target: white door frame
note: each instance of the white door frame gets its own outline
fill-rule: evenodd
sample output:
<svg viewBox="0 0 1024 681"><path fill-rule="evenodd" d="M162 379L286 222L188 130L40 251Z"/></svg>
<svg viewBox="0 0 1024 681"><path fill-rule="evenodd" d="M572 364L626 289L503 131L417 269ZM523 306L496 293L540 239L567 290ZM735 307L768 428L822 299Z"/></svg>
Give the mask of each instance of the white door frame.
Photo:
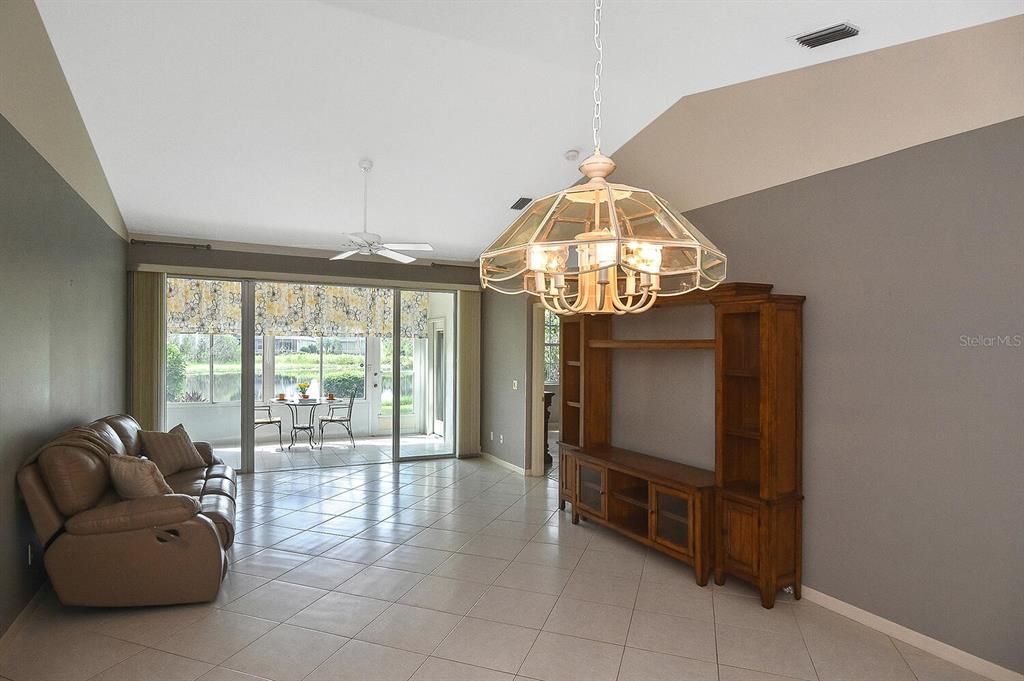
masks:
<svg viewBox="0 0 1024 681"><path fill-rule="evenodd" d="M390 421L385 431L381 426L381 420L379 416L381 404L383 376L382 369L384 363L381 351L381 338L369 335L366 339L366 357L367 373L366 396L368 407L368 433L372 436L392 436L392 428Z"/></svg>
<svg viewBox="0 0 1024 681"><path fill-rule="evenodd" d="M447 345L449 341L449 331L444 317L428 318L427 371L426 401L427 408L424 422L430 429L432 434L436 434L445 437L447 426L445 415L445 403L438 404L436 399L438 386L437 335L441 331L444 344L440 367L441 371L447 369ZM442 387L446 383L447 375L442 381Z"/></svg>
<svg viewBox="0 0 1024 681"><path fill-rule="evenodd" d="M547 436L544 426L544 307L540 302L534 302L530 308L529 343L529 410L528 429L529 455L528 460L529 466L527 474L533 476L545 476L544 447Z"/></svg>

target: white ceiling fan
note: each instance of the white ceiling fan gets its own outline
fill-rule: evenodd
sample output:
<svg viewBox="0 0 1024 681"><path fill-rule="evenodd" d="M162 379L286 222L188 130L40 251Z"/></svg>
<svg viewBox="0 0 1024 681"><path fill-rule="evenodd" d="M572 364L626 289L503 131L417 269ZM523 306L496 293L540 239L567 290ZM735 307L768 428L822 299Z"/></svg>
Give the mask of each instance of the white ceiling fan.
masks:
<svg viewBox="0 0 1024 681"><path fill-rule="evenodd" d="M343 234L345 240L342 245L343 251L333 256L330 260L342 260L356 254L365 255L379 255L405 264L413 262L416 258L397 252L401 250L408 251L433 251L432 245L428 243L385 243L379 234L367 232L368 175L373 166L372 160L364 159L359 162L359 166L364 174L364 218L363 231Z"/></svg>

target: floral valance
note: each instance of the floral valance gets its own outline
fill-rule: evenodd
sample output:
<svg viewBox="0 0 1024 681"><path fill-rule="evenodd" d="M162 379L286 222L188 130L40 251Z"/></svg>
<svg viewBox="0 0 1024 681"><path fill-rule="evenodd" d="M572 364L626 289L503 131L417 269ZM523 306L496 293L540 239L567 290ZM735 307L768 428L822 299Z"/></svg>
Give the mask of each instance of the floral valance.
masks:
<svg viewBox="0 0 1024 681"><path fill-rule="evenodd" d="M315 285L269 282L258 282L255 287L255 331L257 335L294 335L340 337L357 337L370 336L387 338L392 336L394 292L390 289ZM240 333L240 286L238 282L168 278L168 331L174 333ZM407 338L426 338L428 297L426 293L403 291L401 295L401 336Z"/></svg>
<svg viewBox="0 0 1024 681"><path fill-rule="evenodd" d="M390 289L259 282L256 286L256 335L296 335L342 337L370 336L387 338L392 336L394 292ZM401 296L401 336L408 338L426 337L427 308L427 293L402 291Z"/></svg>
<svg viewBox="0 0 1024 681"><path fill-rule="evenodd" d="M241 283L233 281L190 279L167 277L167 330L171 333L196 333L241 334Z"/></svg>

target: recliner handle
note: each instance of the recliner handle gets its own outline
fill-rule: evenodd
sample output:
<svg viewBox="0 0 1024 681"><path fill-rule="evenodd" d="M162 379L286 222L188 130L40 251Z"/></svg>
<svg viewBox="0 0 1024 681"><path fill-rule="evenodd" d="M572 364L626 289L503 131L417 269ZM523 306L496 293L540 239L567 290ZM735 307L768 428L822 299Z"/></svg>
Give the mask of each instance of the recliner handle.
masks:
<svg viewBox="0 0 1024 681"><path fill-rule="evenodd" d="M156 536L157 541L161 543L180 542L187 545L181 537L179 532L175 529L165 530L153 527L153 530Z"/></svg>

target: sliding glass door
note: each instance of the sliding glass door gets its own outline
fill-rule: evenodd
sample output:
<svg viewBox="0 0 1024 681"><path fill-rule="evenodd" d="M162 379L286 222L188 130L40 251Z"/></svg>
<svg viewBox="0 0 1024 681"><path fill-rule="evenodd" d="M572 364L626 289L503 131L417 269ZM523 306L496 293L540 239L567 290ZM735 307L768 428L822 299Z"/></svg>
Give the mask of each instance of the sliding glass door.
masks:
<svg viewBox="0 0 1024 681"><path fill-rule="evenodd" d="M167 356L167 427L183 423L193 438L212 442L219 456L240 469L260 471L388 462L454 454L455 354L454 293L294 283L214 280L171 277L168 281Z"/></svg>
<svg viewBox="0 0 1024 681"><path fill-rule="evenodd" d="M167 321L165 377L166 391L165 421L168 429L181 423L193 439L211 442L218 456L234 467L242 467L241 413L243 403L242 374L241 282L220 280L179 278L169 277L167 281Z"/></svg>

